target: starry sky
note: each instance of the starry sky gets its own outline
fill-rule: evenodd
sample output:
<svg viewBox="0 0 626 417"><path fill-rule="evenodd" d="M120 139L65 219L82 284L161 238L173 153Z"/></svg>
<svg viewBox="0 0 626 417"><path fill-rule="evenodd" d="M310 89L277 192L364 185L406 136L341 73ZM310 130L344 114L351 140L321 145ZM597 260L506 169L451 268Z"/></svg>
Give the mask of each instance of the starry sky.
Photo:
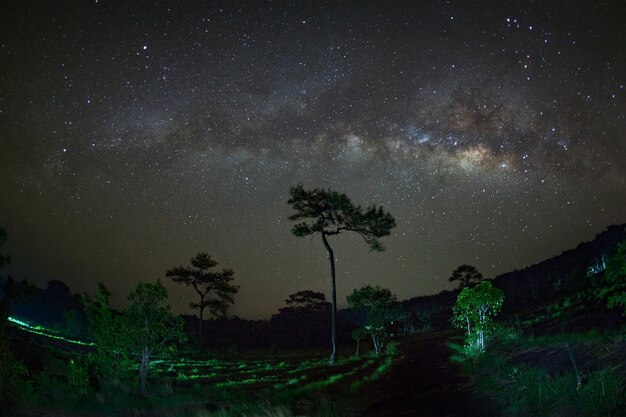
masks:
<svg viewBox="0 0 626 417"><path fill-rule="evenodd" d="M231 312L245 318L269 318L291 293L306 289L329 293L329 267L320 237L296 238L290 234L289 187L298 184L345 192L359 205L381 204L396 218L397 226L382 242L388 250L373 254L358 236L340 235L331 239L337 258L338 297L344 307L346 294L365 284L381 284L402 299L453 288L447 279L459 264L473 263L486 277L528 266L592 238L611 224L626 223L626 7L623 2L483 1L310 1L152 1L26 1L2 3L0 17L0 222L10 236L5 248L14 261L8 272L44 287L49 279L63 279L74 292L95 291L96 281L104 282L114 294L113 304L119 307L136 282L162 278L175 311L188 313L194 291L165 280L166 269L188 262L199 251L209 252L221 267L232 268L241 288Z"/></svg>

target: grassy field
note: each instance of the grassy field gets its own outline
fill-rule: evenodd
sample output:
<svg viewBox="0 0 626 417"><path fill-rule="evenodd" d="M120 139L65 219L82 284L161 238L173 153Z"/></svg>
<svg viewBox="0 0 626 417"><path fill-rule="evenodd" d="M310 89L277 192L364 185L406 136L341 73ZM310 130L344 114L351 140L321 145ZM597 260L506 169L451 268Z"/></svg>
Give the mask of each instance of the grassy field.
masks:
<svg viewBox="0 0 626 417"><path fill-rule="evenodd" d="M191 417L326 417L420 415L438 416L509 417L539 416L546 417L626 417L626 334L620 317L592 305L581 305L585 299L567 298L556 303L535 308L496 327L485 352L469 356L453 330L407 336L390 343L385 355L351 356L354 346L340 346L338 363L331 367L327 365L328 350L253 351L237 354L218 354L195 348L182 347L177 354L168 358L152 358L147 398L138 395L138 365L128 366L123 378L94 382L87 365L94 348L91 344L67 338L60 333L30 324L13 321L15 352L29 370L19 382L22 417L66 416Z"/></svg>
<svg viewBox="0 0 626 417"><path fill-rule="evenodd" d="M541 416L550 417L622 417L626 416L626 329L617 327L601 329L610 321L611 316L605 313L595 314L592 309L566 301L564 309L556 304L544 307L530 316L531 320L519 322L515 325L501 326L495 331L486 352L474 357L465 356L461 342L449 344L455 352L451 359L461 364L466 375L472 377L475 390L489 400L497 411L496 415L506 417Z"/></svg>
<svg viewBox="0 0 626 417"><path fill-rule="evenodd" d="M130 366L123 380L111 380L96 384L90 380L87 363L93 347L88 343L69 339L52 330L21 322L13 322L19 328L17 342L23 360L30 369L20 388L23 416L66 415L116 416L281 416L300 415L329 417L344 415L355 395L363 384L378 378L394 360L395 350L390 348L388 354L378 357L367 355L356 357L346 355L333 367L328 366L326 351L317 350L295 351L273 354L254 352L235 356L217 355L195 350L186 351L165 359L155 358L151 363L148 388L151 395L147 399L137 395L138 369Z"/></svg>

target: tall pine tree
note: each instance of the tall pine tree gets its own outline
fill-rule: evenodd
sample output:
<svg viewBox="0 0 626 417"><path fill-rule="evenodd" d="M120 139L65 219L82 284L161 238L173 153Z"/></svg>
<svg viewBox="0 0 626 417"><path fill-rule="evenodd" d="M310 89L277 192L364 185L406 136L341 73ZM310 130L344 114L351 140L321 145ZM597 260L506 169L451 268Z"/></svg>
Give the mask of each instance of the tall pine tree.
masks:
<svg viewBox="0 0 626 417"><path fill-rule="evenodd" d="M292 228L291 233L298 237L319 234L327 252L331 271L331 312L332 317L331 326L332 351L329 361L330 366L335 364L336 355L336 277L334 252L328 238L344 232L354 232L361 236L373 251L383 251L384 247L377 239L390 234L391 229L395 226L395 221L391 214L384 212L382 207L372 206L364 210L361 206L354 205L347 195L332 191L319 189L307 190L299 185L290 189L290 198L288 202L296 212L288 218L297 222Z"/></svg>

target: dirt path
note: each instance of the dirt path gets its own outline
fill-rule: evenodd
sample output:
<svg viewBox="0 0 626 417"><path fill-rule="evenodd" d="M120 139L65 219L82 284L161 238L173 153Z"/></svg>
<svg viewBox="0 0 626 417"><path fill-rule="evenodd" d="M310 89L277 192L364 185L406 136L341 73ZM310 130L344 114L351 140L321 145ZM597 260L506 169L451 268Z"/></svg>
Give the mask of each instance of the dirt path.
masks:
<svg viewBox="0 0 626 417"><path fill-rule="evenodd" d="M404 357L392 366L386 373L377 380L363 386L362 396L370 404L357 414L361 417L386 417L417 416L424 417L445 416L484 417L488 414L478 408L479 401L469 387L469 380L461 374L459 367L449 361L450 349L445 345L452 332L439 332L426 335L418 335L405 340L399 346L399 353Z"/></svg>

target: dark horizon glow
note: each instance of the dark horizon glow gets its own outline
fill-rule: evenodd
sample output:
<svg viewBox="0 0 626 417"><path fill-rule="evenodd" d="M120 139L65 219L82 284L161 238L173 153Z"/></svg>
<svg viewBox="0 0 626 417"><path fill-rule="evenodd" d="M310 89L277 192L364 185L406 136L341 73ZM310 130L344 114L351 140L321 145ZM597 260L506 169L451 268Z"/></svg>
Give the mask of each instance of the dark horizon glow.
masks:
<svg viewBox="0 0 626 417"><path fill-rule="evenodd" d="M447 279L459 264L473 264L487 277L528 266L592 238L611 224L626 223L626 50L625 7L620 3L568 2L566 10L550 2L528 5L504 1L488 5L453 0L444 4L415 2L296 2L165 2L161 3L96 1L77 4L22 2L4 5L0 25L0 225L9 232L5 250L14 260L6 271L41 286L53 278L66 282L73 292L94 292L99 280L107 285L118 308L137 282L160 278L168 289L169 301L177 312L192 313L187 304L196 300L194 290L166 281L165 270L185 264L200 251L208 252L222 267L235 269L235 281L241 288L231 313L247 318L269 318L291 293L307 289L329 293L328 261L320 238L298 239L290 234L288 190L297 183L347 193L357 205L382 204L397 220L392 235L381 239L388 251L372 254L358 236L342 235L334 239L340 308L353 288L378 284L404 299L452 288Z"/></svg>

